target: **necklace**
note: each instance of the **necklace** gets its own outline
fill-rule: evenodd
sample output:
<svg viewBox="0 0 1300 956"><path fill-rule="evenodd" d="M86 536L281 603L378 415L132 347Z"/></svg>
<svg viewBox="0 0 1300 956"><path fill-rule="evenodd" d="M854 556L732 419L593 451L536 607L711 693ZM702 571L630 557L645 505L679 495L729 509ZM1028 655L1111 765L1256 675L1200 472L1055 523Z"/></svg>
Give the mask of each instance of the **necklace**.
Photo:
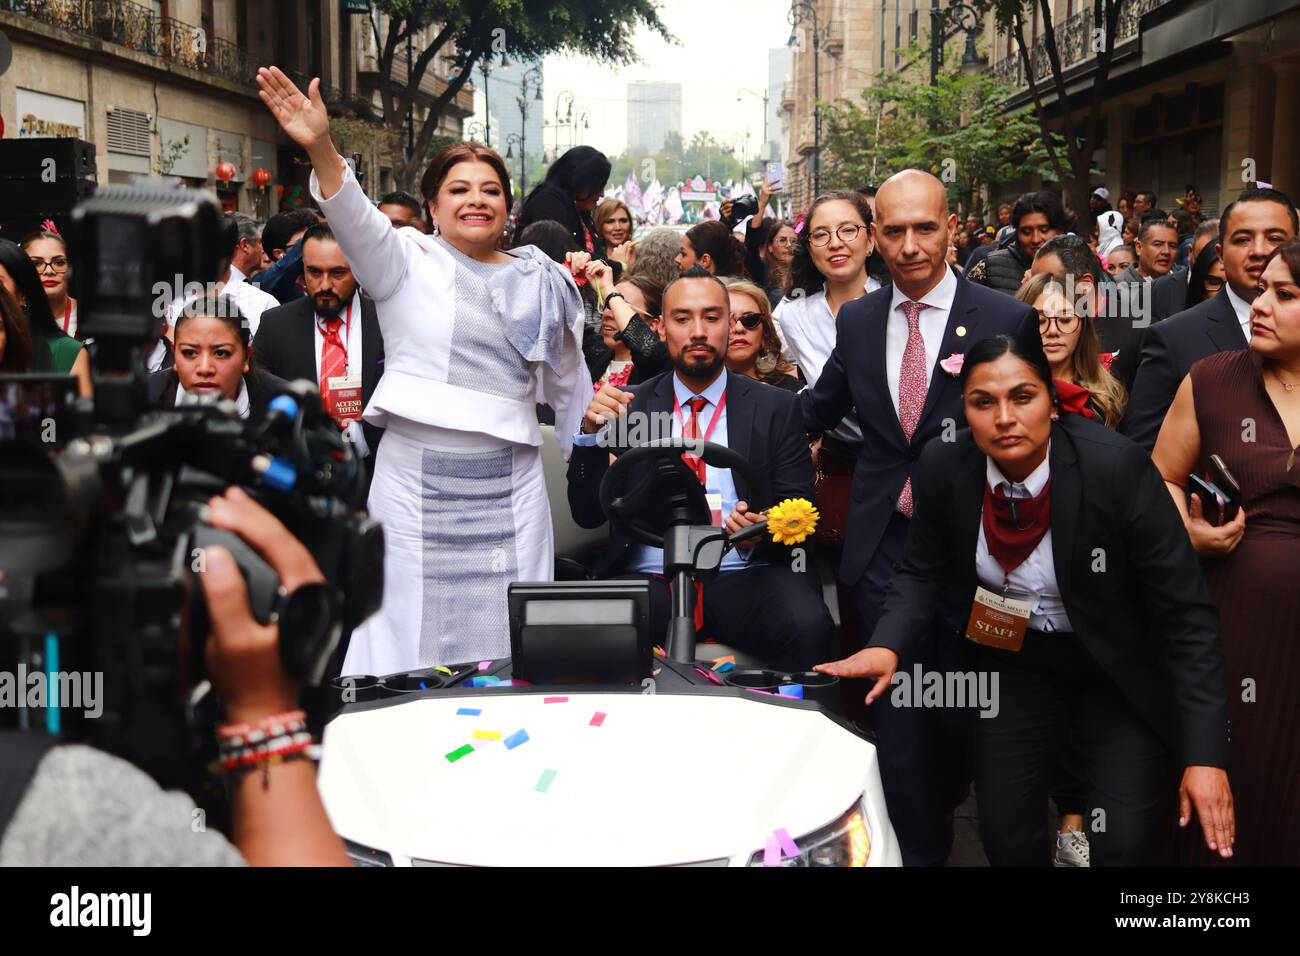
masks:
<svg viewBox="0 0 1300 956"><path fill-rule="evenodd" d="M1283 381L1280 375L1276 370L1272 370L1274 377L1287 393L1292 393L1295 389L1300 388L1300 383L1290 383Z"/></svg>

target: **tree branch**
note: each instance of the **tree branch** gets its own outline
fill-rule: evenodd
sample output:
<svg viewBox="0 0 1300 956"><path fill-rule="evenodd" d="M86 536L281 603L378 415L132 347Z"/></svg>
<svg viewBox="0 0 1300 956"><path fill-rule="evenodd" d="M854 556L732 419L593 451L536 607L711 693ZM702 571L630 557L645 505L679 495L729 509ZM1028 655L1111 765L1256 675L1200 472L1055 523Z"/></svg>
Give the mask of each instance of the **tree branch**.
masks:
<svg viewBox="0 0 1300 956"><path fill-rule="evenodd" d="M403 91L398 102L398 116L405 115L417 97L422 80L429 64L454 33L455 25L448 22L409 67L409 77L404 79Z"/></svg>
<svg viewBox="0 0 1300 956"><path fill-rule="evenodd" d="M1018 9L1013 17L1012 28L1022 62L1025 67L1028 82L1048 159L1058 180L1063 186L1067 181L1064 169L1056 150L1056 145L1052 138L1052 130L1048 127L1040 92L1034 75L1034 71L1024 35L1024 23L1022 14Z"/></svg>

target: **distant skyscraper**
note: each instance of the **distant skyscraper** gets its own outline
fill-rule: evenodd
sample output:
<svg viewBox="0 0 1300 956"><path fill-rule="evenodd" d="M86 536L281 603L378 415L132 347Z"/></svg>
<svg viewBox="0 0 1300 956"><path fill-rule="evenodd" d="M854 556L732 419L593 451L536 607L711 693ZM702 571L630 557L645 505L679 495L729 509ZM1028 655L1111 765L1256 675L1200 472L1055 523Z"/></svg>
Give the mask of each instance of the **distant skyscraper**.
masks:
<svg viewBox="0 0 1300 956"><path fill-rule="evenodd" d="M678 83L635 82L627 85L627 144L629 149L639 147L655 153L662 148L669 133L681 134L681 106L682 86Z"/></svg>
<svg viewBox="0 0 1300 956"><path fill-rule="evenodd" d="M768 142L765 146L764 160L775 161L783 160L783 145L781 103L786 79L791 73L793 58L793 52L789 46L769 49L768 114L766 126Z"/></svg>

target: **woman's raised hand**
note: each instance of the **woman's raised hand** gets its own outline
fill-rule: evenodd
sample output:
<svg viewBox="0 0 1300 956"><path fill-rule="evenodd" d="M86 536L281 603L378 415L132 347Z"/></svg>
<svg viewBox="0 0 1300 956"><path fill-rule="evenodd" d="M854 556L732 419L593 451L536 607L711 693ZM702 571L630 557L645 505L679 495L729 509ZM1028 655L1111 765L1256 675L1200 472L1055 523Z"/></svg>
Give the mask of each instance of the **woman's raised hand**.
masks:
<svg viewBox="0 0 1300 956"><path fill-rule="evenodd" d="M332 153L334 148L330 142L328 113L319 92L320 78L311 79L306 96L298 88L278 67L258 69L257 80L260 97L270 110L285 133L309 153L327 144Z"/></svg>

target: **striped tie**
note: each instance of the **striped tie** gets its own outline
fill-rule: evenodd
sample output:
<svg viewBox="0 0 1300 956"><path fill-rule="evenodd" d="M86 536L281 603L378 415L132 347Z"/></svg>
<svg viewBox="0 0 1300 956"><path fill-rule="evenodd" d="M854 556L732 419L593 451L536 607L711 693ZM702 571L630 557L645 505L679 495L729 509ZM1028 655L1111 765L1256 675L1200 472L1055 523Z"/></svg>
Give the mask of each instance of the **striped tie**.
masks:
<svg viewBox="0 0 1300 956"><path fill-rule="evenodd" d="M929 305L905 300L901 305L908 323L908 336L902 360L899 381L899 417L902 430L909 443L915 432L925 403L927 391L925 348L919 325L919 314ZM911 519L913 512L913 506L911 482L908 478L899 496L898 511Z"/></svg>

